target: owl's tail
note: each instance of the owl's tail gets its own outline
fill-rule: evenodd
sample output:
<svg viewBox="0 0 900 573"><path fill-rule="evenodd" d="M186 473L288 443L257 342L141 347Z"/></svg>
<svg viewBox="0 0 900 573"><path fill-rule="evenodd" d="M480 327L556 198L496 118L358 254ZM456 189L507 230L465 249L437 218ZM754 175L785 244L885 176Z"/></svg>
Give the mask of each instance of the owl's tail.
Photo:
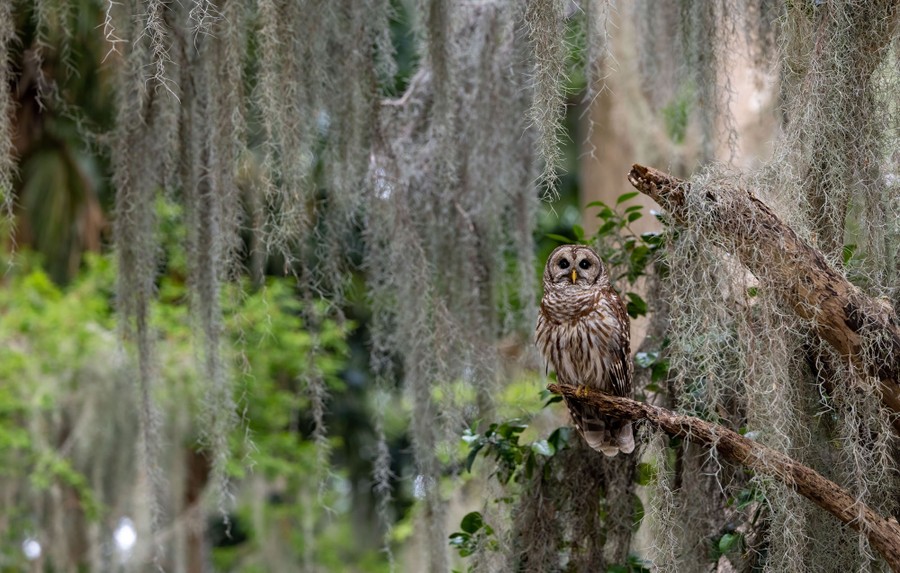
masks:
<svg viewBox="0 0 900 573"><path fill-rule="evenodd" d="M565 401L576 427L583 436L589 447L608 456L615 456L620 452L626 454L631 453L635 447L633 431L631 422L622 422L604 415L600 410L577 401L565 399Z"/></svg>

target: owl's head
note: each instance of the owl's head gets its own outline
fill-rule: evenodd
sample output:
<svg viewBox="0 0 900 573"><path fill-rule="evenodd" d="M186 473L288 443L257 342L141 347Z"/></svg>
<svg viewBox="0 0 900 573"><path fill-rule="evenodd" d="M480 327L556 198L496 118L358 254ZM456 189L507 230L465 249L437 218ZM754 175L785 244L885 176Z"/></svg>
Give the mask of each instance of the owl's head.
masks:
<svg viewBox="0 0 900 573"><path fill-rule="evenodd" d="M608 276L602 262L594 251L590 247L583 245L564 245L555 249L548 258L543 278L545 289L591 288L608 285Z"/></svg>

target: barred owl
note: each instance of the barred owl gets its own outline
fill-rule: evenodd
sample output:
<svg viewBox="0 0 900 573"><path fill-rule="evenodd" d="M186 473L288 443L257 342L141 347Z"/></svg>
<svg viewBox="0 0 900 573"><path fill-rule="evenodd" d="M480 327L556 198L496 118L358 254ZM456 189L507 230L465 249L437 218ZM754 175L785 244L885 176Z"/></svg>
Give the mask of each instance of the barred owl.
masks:
<svg viewBox="0 0 900 573"><path fill-rule="evenodd" d="M632 364L630 354L629 318L622 300L610 285L608 273L598 256L591 248L581 245L565 245L554 250L547 262L543 277L543 295L536 328L536 343L548 366L556 372L558 381L563 384L586 387L619 396L632 396ZM574 423L590 447L609 456L634 451L634 440L631 423L623 423L606 416L598 409L567 398L566 403Z"/></svg>

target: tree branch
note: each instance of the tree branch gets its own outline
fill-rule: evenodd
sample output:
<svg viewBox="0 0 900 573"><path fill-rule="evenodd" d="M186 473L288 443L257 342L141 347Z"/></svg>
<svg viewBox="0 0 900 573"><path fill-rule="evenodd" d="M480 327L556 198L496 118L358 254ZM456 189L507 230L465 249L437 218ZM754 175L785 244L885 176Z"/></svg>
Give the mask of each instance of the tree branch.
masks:
<svg viewBox="0 0 900 573"><path fill-rule="evenodd" d="M670 214L677 223L686 227L700 226L711 235L711 240L723 240L726 247L753 273L791 307L798 316L811 322L819 336L856 367L880 380L882 402L895 414L900 415L900 330L897 316L889 303L867 296L829 265L822 254L801 238L764 203L749 191L725 184L703 188L701 192L694 192L690 183L652 168L634 165L627 178L635 188L653 199ZM895 417L894 426L900 433L900 417Z"/></svg>
<svg viewBox="0 0 900 573"><path fill-rule="evenodd" d="M563 385L549 384L549 391L599 408L604 414L623 420L646 420L655 427L675 436L716 449L723 458L749 468L760 474L772 477L794 490L857 531L861 531L894 571L900 573L900 525L895 518L886 519L852 496L847 491L810 468L779 452L738 434L722 426L693 417L677 414L672 411L628 398L608 395L593 390Z"/></svg>

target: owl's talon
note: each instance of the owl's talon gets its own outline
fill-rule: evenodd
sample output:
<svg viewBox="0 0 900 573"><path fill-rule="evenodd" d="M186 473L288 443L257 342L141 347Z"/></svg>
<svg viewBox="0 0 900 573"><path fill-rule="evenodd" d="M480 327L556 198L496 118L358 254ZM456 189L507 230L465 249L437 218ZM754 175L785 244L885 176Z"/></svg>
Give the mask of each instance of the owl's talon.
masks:
<svg viewBox="0 0 900 573"><path fill-rule="evenodd" d="M579 386L576 391L576 397L580 399L586 398L588 396L588 392L587 387L583 386Z"/></svg>

